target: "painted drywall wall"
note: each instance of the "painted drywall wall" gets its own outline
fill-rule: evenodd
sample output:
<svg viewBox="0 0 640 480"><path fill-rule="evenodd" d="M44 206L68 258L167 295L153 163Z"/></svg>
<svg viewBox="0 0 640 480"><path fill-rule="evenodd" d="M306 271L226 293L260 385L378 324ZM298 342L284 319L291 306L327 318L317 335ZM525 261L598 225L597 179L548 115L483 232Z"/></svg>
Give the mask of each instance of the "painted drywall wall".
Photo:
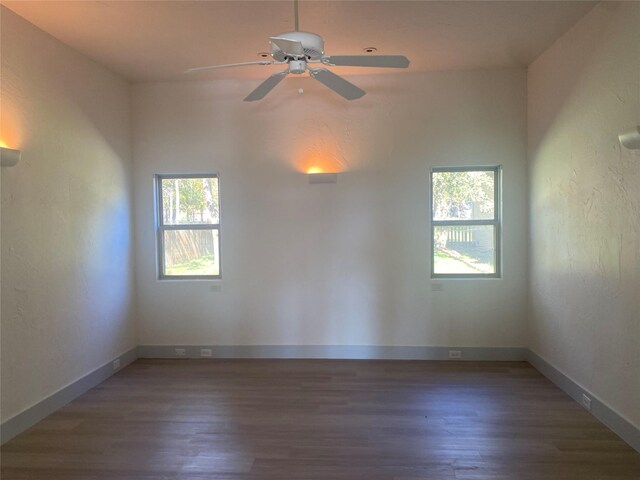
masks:
<svg viewBox="0 0 640 480"><path fill-rule="evenodd" d="M131 134L129 85L118 76L70 49L1 6L2 81L1 86L1 141L22 150L22 158L18 166L1 169L1 331L2 421L8 419L136 345L136 331L134 314L131 195Z"/></svg>
<svg viewBox="0 0 640 480"><path fill-rule="evenodd" d="M518 70L416 74L400 73L349 77L369 93L359 101L347 102L309 78L288 77L262 102L248 103L241 101L261 80L203 81L139 84L133 87L134 145L137 264L140 344L283 345L332 345L525 346L526 260L526 71ZM443 290L433 292L430 278L429 167L436 165L481 165L502 164L504 169L504 275L498 280L440 280ZM153 179L154 173L220 173L222 282L156 281ZM304 171L315 165L340 172L337 184L309 185Z"/></svg>
<svg viewBox="0 0 640 480"><path fill-rule="evenodd" d="M530 66L528 77L528 112L530 171L530 290L529 347L551 364L590 391L634 424L640 428L640 153L620 148L617 133L640 123L640 2L602 2Z"/></svg>

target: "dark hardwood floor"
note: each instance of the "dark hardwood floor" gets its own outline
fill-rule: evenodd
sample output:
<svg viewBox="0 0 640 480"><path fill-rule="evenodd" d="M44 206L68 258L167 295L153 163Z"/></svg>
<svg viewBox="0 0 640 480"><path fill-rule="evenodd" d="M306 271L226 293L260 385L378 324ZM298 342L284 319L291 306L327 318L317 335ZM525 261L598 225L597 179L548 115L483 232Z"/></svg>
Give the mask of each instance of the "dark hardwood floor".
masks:
<svg viewBox="0 0 640 480"><path fill-rule="evenodd" d="M273 360L139 360L2 447L1 479L45 480L109 479L268 480L302 479L490 480L623 480L640 479L640 455L526 363L387 361Z"/></svg>

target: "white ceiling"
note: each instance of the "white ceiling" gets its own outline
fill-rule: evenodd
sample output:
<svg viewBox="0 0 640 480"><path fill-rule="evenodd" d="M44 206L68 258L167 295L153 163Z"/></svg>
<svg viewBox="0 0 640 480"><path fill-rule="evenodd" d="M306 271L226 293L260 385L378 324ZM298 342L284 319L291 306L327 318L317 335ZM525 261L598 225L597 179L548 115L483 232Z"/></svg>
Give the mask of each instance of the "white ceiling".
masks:
<svg viewBox="0 0 640 480"><path fill-rule="evenodd" d="M257 53L268 49L268 37L294 29L293 1L30 1L2 0L2 4L53 36L132 81L148 81L193 78L262 78L271 67L256 66L222 70L185 76L183 70L196 66L257 60ZM376 46L379 54L404 54L412 61L408 71L425 71L486 68L505 68L528 65L593 7L596 2L578 1L504 1L500 2L470 1L301 1L299 7L300 29L317 33L324 37L326 54L360 54L365 47ZM348 69L343 67L334 71L343 74L372 72L373 69Z"/></svg>

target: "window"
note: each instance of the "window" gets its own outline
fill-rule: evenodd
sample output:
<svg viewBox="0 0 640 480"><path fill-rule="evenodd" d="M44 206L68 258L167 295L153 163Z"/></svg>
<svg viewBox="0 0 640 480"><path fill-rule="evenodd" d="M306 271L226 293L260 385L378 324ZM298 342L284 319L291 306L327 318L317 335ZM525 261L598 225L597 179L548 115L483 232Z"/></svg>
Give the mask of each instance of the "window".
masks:
<svg viewBox="0 0 640 480"><path fill-rule="evenodd" d="M221 278L219 182L218 176L214 174L191 174L187 175L156 175L157 231L158 270L160 279L212 279Z"/></svg>
<svg viewBox="0 0 640 480"><path fill-rule="evenodd" d="M431 223L432 245L432 277L500 277L500 167L443 167L433 168L431 172Z"/></svg>

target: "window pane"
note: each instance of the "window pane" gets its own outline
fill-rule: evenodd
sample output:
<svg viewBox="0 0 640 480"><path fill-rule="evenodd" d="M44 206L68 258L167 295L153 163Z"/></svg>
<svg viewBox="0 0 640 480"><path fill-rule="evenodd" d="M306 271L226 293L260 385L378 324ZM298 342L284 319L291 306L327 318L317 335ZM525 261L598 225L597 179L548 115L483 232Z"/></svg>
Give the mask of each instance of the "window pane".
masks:
<svg viewBox="0 0 640 480"><path fill-rule="evenodd" d="M220 275L219 242L219 233L218 229L210 230L164 230L164 275L173 276L198 275Z"/></svg>
<svg viewBox="0 0 640 480"><path fill-rule="evenodd" d="M492 274L496 272L495 226L440 226L434 227L434 274Z"/></svg>
<svg viewBox="0 0 640 480"><path fill-rule="evenodd" d="M188 178L162 179L161 183L162 193L162 210L163 224L167 225L188 224L219 224L219 208L218 177L209 177L207 178Z"/></svg>
<svg viewBox="0 0 640 480"><path fill-rule="evenodd" d="M494 171L464 171L460 172L432 172L433 198L433 210L434 220L465 220L494 219L494 190L495 184Z"/></svg>

